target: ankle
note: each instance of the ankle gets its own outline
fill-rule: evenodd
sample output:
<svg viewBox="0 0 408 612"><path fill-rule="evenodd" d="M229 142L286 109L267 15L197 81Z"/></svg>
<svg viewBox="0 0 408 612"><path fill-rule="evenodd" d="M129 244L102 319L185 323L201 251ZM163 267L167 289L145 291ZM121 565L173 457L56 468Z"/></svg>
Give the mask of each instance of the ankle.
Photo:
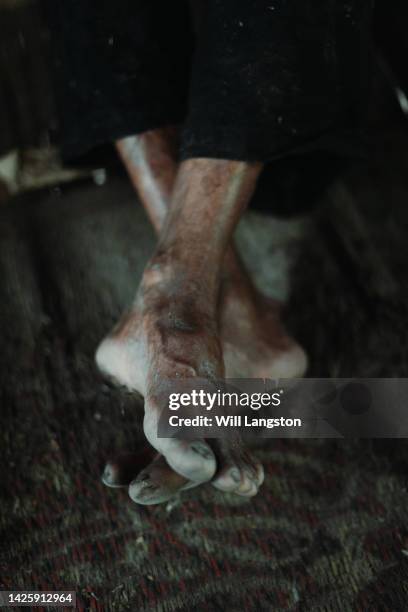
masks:
<svg viewBox="0 0 408 612"><path fill-rule="evenodd" d="M213 273L207 275L201 274L195 267L168 251L159 251L152 258L147 265L143 274L141 286L144 299L148 298L150 303L157 300L161 302L164 296L164 302L180 303L207 317L215 317L219 285L218 277Z"/></svg>

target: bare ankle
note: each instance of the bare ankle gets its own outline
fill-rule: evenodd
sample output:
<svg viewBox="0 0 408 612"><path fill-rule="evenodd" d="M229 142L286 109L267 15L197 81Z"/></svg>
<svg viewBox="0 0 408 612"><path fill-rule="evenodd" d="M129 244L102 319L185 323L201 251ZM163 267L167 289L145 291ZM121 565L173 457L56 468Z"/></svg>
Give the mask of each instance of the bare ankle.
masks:
<svg viewBox="0 0 408 612"><path fill-rule="evenodd" d="M215 318L219 286L219 275L216 269L205 270L199 269L188 262L186 257L181 257L170 250L159 250L152 258L146 267L143 276L141 287L142 292L152 298L155 294L159 300L161 295L172 301L176 300L190 305L190 308L203 314Z"/></svg>

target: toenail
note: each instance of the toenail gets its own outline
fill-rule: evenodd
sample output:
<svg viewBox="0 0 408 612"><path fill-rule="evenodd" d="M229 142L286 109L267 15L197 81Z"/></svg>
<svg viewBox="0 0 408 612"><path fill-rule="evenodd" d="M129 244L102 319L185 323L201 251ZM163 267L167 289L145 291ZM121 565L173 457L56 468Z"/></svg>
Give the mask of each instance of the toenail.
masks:
<svg viewBox="0 0 408 612"><path fill-rule="evenodd" d="M136 478L133 482L132 484L141 486L142 491L143 490L150 490L157 489L158 485L156 484L151 480L149 475L145 475L147 476L142 476L142 478Z"/></svg>
<svg viewBox="0 0 408 612"><path fill-rule="evenodd" d="M159 485L158 485L151 483L147 483L143 488L141 492L142 494L149 493L149 494L156 491L160 488Z"/></svg>
<svg viewBox="0 0 408 612"><path fill-rule="evenodd" d="M258 487L254 484L256 483L252 483L251 488L250 488L244 491L246 492L241 492L241 495L245 497L251 497L255 496L258 492Z"/></svg>
<svg viewBox="0 0 408 612"><path fill-rule="evenodd" d="M234 482L236 483L240 483L241 479L241 475L239 470L237 468L233 468L229 471L229 475Z"/></svg>
<svg viewBox="0 0 408 612"><path fill-rule="evenodd" d="M157 491L160 487L156 484L152 482L148 482L145 480L142 481L136 480L130 485L130 489L136 488L139 489L137 493L137 496L143 495L143 496L147 494L148 495ZM142 484L141 488L138 486Z"/></svg>
<svg viewBox="0 0 408 612"><path fill-rule="evenodd" d="M236 491L237 494L250 497L256 494L258 490L258 487L256 483L251 479L247 479L246 482L244 479L244 481L241 485Z"/></svg>
<svg viewBox="0 0 408 612"><path fill-rule="evenodd" d="M102 475L103 479L104 479L108 481L112 480L114 474L112 469L111 466L107 465L104 470Z"/></svg>
<svg viewBox="0 0 408 612"><path fill-rule="evenodd" d="M241 494L246 495L255 488L257 488L257 484L255 480L250 475L247 471L244 471L244 477L242 482L237 492Z"/></svg>
<svg viewBox="0 0 408 612"><path fill-rule="evenodd" d="M245 477L251 482L255 484L257 484L257 476L253 470L251 469L248 469L244 470L244 472Z"/></svg>
<svg viewBox="0 0 408 612"><path fill-rule="evenodd" d="M129 491L129 495L132 500L137 503L146 504L155 503L155 500L160 500L163 495L157 485L150 486L146 486L139 489L135 486L136 490L130 486Z"/></svg>
<svg viewBox="0 0 408 612"><path fill-rule="evenodd" d="M212 459L213 457L212 451L210 449L205 443L201 442L195 442L190 445L191 450L202 457L207 460Z"/></svg>

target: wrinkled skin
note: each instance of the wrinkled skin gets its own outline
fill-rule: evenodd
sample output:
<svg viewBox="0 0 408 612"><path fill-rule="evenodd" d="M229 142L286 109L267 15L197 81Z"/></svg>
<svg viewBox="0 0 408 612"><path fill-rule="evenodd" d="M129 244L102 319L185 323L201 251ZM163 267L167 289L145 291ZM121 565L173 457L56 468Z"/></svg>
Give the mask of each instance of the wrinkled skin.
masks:
<svg viewBox="0 0 408 612"><path fill-rule="evenodd" d="M279 377L302 376L306 366L305 354L286 334L279 317L279 306L256 291L231 245L232 232L251 196L262 164L205 159L193 159L177 164L175 130L167 128L124 139L116 145L160 238L156 252L147 265L133 306L98 348L96 359L101 370L119 383L141 393L145 399L144 431L147 439L160 454L140 473L140 460L134 455L122 456L108 462L102 479L108 486L129 486L130 498L139 503L159 503L168 499L178 491L210 480L218 489L248 496L255 495L263 479L263 468L245 449L238 439L213 442L157 438L157 423L174 379L197 376L212 379L224 377Z"/></svg>

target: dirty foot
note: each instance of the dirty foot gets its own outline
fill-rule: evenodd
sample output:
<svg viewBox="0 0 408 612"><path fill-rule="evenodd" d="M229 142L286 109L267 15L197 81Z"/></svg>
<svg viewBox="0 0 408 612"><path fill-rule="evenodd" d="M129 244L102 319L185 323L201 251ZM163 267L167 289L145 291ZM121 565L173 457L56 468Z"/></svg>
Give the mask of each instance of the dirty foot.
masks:
<svg viewBox="0 0 408 612"><path fill-rule="evenodd" d="M185 441L157 437L157 429L160 417L165 406L174 380L197 377L214 380L224 377L224 367L216 320L216 299L212 300L201 284L190 279L182 268L156 257L147 266L133 307L129 313L123 317L110 336L104 340L97 350L96 360L100 370L120 384L141 393L145 399L144 433L151 445L164 456L168 465L185 480L199 483L211 480L223 490L233 490L244 495L254 495L263 477L262 467L236 442L232 451L226 443L213 448L204 440ZM133 499L137 498L138 487L132 484L129 490ZM105 478L106 484L116 485L114 481ZM158 498L163 502L163 495L158 491ZM185 481L180 485L185 488Z"/></svg>
<svg viewBox="0 0 408 612"><path fill-rule="evenodd" d="M299 378L303 376L307 368L307 357L302 348L288 335L281 318L282 305L277 301L260 293L251 284L227 281L223 285L221 290L219 316L220 324L220 334L227 378Z"/></svg>

